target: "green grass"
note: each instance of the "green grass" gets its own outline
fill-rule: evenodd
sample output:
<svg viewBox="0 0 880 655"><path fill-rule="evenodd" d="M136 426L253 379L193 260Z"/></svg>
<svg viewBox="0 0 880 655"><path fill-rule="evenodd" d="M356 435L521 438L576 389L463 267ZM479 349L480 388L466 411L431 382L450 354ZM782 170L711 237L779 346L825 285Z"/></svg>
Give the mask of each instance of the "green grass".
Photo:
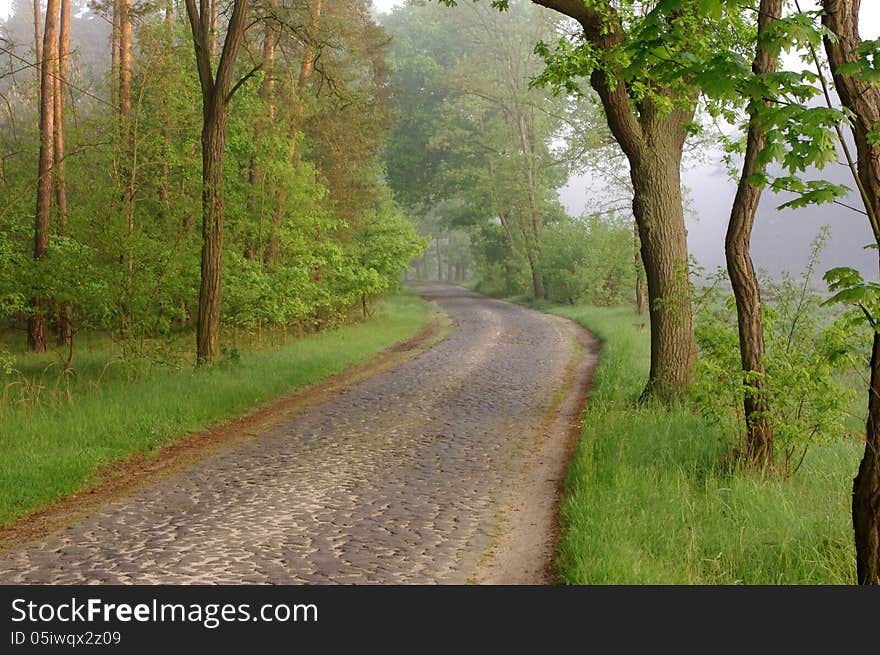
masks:
<svg viewBox="0 0 880 655"><path fill-rule="evenodd" d="M542 308L572 318L591 330L604 343L580 442L569 470L562 507L563 530L557 566L561 582L575 584L846 584L854 582L855 572L849 509L851 480L857 470L861 448L849 440L811 448L802 467L790 479L763 479L719 466L731 444L712 423L684 407L668 408L634 402L646 381L649 362L649 334L629 308L547 307Z"/></svg>
<svg viewBox="0 0 880 655"><path fill-rule="evenodd" d="M10 401L16 394L15 384L7 383L7 397L0 420L0 525L4 525L94 481L97 467L124 459L136 452L154 452L176 435L199 430L213 423L239 415L299 386L314 383L330 375L368 360L373 354L416 333L428 323L427 305L414 294L401 294L378 302L374 318L367 322L307 336L278 349L242 354L240 361L197 370L188 365L177 370L157 366L132 381L105 376L97 383L107 357L99 352L82 354L69 396L66 389L69 376L64 376L52 365L38 384L45 385L46 402L40 401L20 404Z"/></svg>

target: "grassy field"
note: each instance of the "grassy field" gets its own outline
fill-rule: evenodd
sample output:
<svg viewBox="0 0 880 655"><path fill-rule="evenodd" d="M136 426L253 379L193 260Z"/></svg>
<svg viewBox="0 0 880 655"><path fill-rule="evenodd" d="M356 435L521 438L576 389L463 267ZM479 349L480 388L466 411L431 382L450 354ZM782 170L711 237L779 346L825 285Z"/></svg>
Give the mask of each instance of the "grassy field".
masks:
<svg viewBox="0 0 880 655"><path fill-rule="evenodd" d="M669 409L634 402L646 381L649 361L649 333L630 309L545 306L545 310L573 318L602 339L603 347L580 443L569 471L562 509L563 531L557 569L562 583L574 584L853 584L855 572L849 509L851 481L857 469L862 446L846 441L812 447L801 469L788 480L765 480L733 471L724 472L719 464L731 445L713 425L685 407Z"/></svg>
<svg viewBox="0 0 880 655"><path fill-rule="evenodd" d="M0 525L6 524L94 481L97 467L122 460L136 452L155 451L177 435L197 430L240 414L300 386L314 383L332 374L368 360L375 353L416 333L428 323L427 305L414 294L402 294L380 301L371 321L307 336L275 349L244 353L236 360L197 370L190 365L177 367L153 366L134 374L123 374L104 349L82 352L75 361L74 374L63 374L53 354L21 359L18 367L27 374L7 376L0 412Z"/></svg>

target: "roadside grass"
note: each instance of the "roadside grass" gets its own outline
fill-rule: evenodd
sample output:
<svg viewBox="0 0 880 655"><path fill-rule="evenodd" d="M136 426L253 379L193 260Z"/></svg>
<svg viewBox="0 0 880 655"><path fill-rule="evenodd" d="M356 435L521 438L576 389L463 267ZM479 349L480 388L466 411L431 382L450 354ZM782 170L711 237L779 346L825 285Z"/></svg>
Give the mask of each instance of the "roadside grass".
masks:
<svg viewBox="0 0 880 655"><path fill-rule="evenodd" d="M315 383L333 374L367 361L375 353L414 335L428 323L428 307L417 295L405 292L379 301L372 320L295 339L283 347L247 353L212 367L154 367L131 380L105 373L108 356L99 350L79 357L72 377L53 366L45 367L39 381L23 383L44 385L45 400L35 399L33 389L27 402L13 403L16 382L7 380L5 401L0 419L0 525L7 524L97 480L96 469L123 460L137 452L156 452L178 435L199 430L241 414L301 386ZM33 361L25 365L40 369Z"/></svg>
<svg viewBox="0 0 880 655"><path fill-rule="evenodd" d="M671 408L635 402L646 380L649 362L649 332L629 308L574 307L544 304L537 307L571 318L585 326L603 342L600 360L584 421L583 435L569 468L561 511L562 531L557 567L560 582L575 584L852 584L855 576L849 505L852 478L858 467L861 449L855 441L842 441L812 446L801 468L790 479L761 479L722 465L732 443L711 422L683 406Z"/></svg>

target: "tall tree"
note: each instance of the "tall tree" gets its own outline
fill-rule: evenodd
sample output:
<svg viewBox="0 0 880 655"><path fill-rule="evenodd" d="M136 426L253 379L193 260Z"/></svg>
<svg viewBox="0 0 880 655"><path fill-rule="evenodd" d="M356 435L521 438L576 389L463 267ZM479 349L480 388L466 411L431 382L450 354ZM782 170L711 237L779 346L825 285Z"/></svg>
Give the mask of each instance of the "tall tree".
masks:
<svg viewBox="0 0 880 655"><path fill-rule="evenodd" d="M68 206L65 176L65 99L68 79L70 38L70 0L61 0L58 55L56 72L54 82L54 123L53 148L56 213L58 221L58 230L61 235L66 236L68 224ZM58 341L62 344L69 344L72 339L72 303L64 302L59 309L58 326Z"/></svg>
<svg viewBox="0 0 880 655"><path fill-rule="evenodd" d="M859 18L860 0L823 0L822 22L828 32L823 39L835 86L842 103L851 113L852 129L857 150L857 184L861 193L876 243L880 247L880 146L874 137L880 118L880 90L868 80L861 78L857 73L861 56L859 52L862 42L859 32ZM871 351L865 450L853 484L852 501L852 514L857 560L857 577L860 584L880 585L880 335L875 316L873 343Z"/></svg>
<svg viewBox="0 0 880 655"><path fill-rule="evenodd" d="M761 111L771 105L768 97L753 98L749 109L750 117L744 161L741 175L731 212L725 242L726 263L736 303L741 362L744 375L744 407L747 435L744 457L749 464L764 466L772 462L773 445L769 398L766 389L766 376L764 338L760 290L750 253L751 236L762 188L755 180L755 176L764 173L767 164L760 159L766 143L766 132L761 120ZM776 71L777 61L777 50L768 37L772 32L773 23L781 17L783 0L761 0L758 12L758 32L752 71L758 77Z"/></svg>
<svg viewBox="0 0 880 655"><path fill-rule="evenodd" d="M234 68L246 28L249 0L233 0L233 6L216 71L213 70L211 51L212 13L208 0L201 0L198 7L195 0L186 0L186 8L192 35L202 97L202 111L203 121L201 137L202 159L202 235L201 276L197 325L197 362L210 363L218 356L220 348L220 320L224 209L223 204L223 160L229 104L240 84L232 85Z"/></svg>
<svg viewBox="0 0 880 655"><path fill-rule="evenodd" d="M48 0L47 4L43 37L41 69L39 133L40 137L34 242L34 258L38 260L44 258L48 252L49 232L52 208L53 174L54 119L54 74L57 64L59 37L59 0ZM32 312L28 320L28 346L31 351L44 352L47 347L45 333L44 317L49 305L47 298L35 298Z"/></svg>
<svg viewBox="0 0 880 655"><path fill-rule="evenodd" d="M638 25L636 7L625 3L634 12L625 23L614 4L606 0L587 2L580 0L532 0L537 4L556 11L577 21L581 27L585 49L581 51L580 65L568 61L557 67L557 74L568 77L573 69L589 74L589 82L601 100L612 133L629 161L633 192L633 213L638 225L642 256L647 278L651 339L650 379L644 393L665 400L677 398L686 391L692 379L696 357L688 267L688 254L682 201L680 169L684 144L693 120L699 90L695 85L685 89L650 79L650 69L624 71L621 49L634 24ZM695 27L688 24L687 3L678 2L675 10L660 15L648 14L670 33L680 35Z"/></svg>

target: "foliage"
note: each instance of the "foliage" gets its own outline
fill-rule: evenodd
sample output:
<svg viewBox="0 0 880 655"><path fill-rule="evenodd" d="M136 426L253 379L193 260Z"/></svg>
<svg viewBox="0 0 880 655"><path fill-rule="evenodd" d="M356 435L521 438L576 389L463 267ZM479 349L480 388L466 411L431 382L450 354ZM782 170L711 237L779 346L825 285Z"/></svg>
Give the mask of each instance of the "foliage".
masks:
<svg viewBox="0 0 880 655"><path fill-rule="evenodd" d="M4 120L0 122L0 326L21 329L29 315L42 312L52 330L61 305L71 304L75 336L91 330L112 331L127 355L144 352L139 344L191 331L197 313L201 254L201 99L187 20L180 6L169 28L162 5L139 6L134 23L135 46L132 67L132 147L125 145L115 100L118 82L105 67L111 57L101 50L105 35L93 39L94 14L113 10L106 4L74 12L72 62L67 99L65 170L69 212L66 226L53 215L48 255L33 259L33 185L37 148L36 83L30 68L15 65L32 57L32 6L18 3L13 16L1 26L12 50L0 73ZM226 213L221 324L236 331L287 328L309 330L341 321L363 298L394 288L409 262L425 245L388 195L378 151L392 120L387 87L387 35L374 21L364 0L325 0L320 22L303 2L279 8L271 21L258 6L235 76L247 80L237 91L228 117L223 195ZM260 60L267 26L280 31L272 68ZM302 89L295 85L305 60L316 71ZM129 182L134 190L130 222L123 196ZM251 78L248 70L262 66Z"/></svg>
<svg viewBox="0 0 880 655"><path fill-rule="evenodd" d="M711 419L696 414L687 406L661 407L654 403L636 403L647 375L649 340L643 322L627 307L601 308L578 306L551 309L581 323L602 340L602 350L580 441L567 476L561 509L562 530L557 569L560 581L567 584L848 584L854 577L849 511L851 475L859 456L857 443L847 440L826 441L811 448L797 474L788 480L763 480L718 465L731 442Z"/></svg>
<svg viewBox="0 0 880 655"><path fill-rule="evenodd" d="M98 341L82 355L77 375L65 373L49 354L19 356L17 370L0 377L0 526L97 481L95 470L124 460L137 452L155 453L179 435L202 430L214 423L241 414L286 393L363 362L373 354L417 333L428 321L427 305L413 294L398 294L380 302L371 321L306 336L279 348L260 351L242 344L225 346L226 359L220 366L196 369L189 365L192 353L185 348L188 340L174 342L166 364L148 367L131 376L123 370L118 350Z"/></svg>
<svg viewBox="0 0 880 655"><path fill-rule="evenodd" d="M612 215L608 217L592 216L584 220L564 220L547 226L544 236L544 261L546 265L546 272L548 299L569 304L588 304L598 306L618 305L630 301L635 284L633 265L633 229L631 223L622 217Z"/></svg>
<svg viewBox="0 0 880 655"><path fill-rule="evenodd" d="M852 372L863 368L868 356L864 349L865 328L849 314L825 307L821 296L812 289L815 271L827 234L823 232L814 242L809 263L799 279L784 275L779 281L763 280L766 387L773 410L774 437L790 473L808 446L836 441L849 433L852 426L850 410L856 399L856 392L849 378ZM741 378L735 305L732 296L722 293L724 272L719 272L702 292L695 318L700 357L699 363L700 377L694 391L694 400L702 413L727 430L742 437L745 429L742 412L743 395L749 391Z"/></svg>

